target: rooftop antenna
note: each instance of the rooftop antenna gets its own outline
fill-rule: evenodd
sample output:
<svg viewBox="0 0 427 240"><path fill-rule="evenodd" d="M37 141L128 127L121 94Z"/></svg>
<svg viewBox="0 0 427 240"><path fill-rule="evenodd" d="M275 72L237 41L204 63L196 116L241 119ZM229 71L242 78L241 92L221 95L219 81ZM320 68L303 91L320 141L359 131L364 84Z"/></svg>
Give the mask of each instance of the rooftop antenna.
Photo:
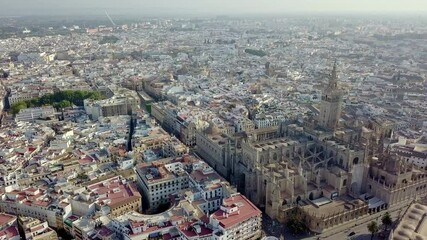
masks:
<svg viewBox="0 0 427 240"><path fill-rule="evenodd" d="M105 13L108 18L114 27L115 25L116 27L116 25L112 19L109 15L107 11L105 11Z"/></svg>

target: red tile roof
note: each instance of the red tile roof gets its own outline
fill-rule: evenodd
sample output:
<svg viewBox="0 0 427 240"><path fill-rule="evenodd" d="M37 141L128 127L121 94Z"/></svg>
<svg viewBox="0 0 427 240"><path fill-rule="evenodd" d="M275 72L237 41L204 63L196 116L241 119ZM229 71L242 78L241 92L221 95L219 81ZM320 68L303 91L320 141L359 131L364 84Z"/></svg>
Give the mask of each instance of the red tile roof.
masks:
<svg viewBox="0 0 427 240"><path fill-rule="evenodd" d="M0 237L7 236L7 239L9 239L19 236L19 233L17 227L13 226L11 226L6 229L2 231L0 231Z"/></svg>
<svg viewBox="0 0 427 240"><path fill-rule="evenodd" d="M238 211L234 213L229 214L228 217L223 215L226 213L221 209L212 214L213 218L219 221L219 224L226 229L234 226L251 218L256 216L261 215L261 211L251 202L243 195L240 194L226 199L225 198L223 206L228 207L234 206L238 206Z"/></svg>
<svg viewBox="0 0 427 240"><path fill-rule="evenodd" d="M88 190L95 192L95 191L100 195L105 195L105 196L98 198L98 204L103 205L103 200L109 200L106 204L113 208L116 206L126 202L133 199L140 198L140 194L132 184L128 183L123 183L118 175L117 176L88 186Z"/></svg>
<svg viewBox="0 0 427 240"><path fill-rule="evenodd" d="M197 233L193 227L191 226L195 223L193 222L185 222L179 225L178 226L179 230L188 238L201 237L205 237L212 234L213 231L210 229L205 227L205 226L197 224L200 228L200 233Z"/></svg>
<svg viewBox="0 0 427 240"><path fill-rule="evenodd" d="M114 235L114 232L108 228L104 226L103 226L99 229L98 234L99 235L103 237L107 237L112 235L113 233Z"/></svg>
<svg viewBox="0 0 427 240"><path fill-rule="evenodd" d="M16 217L15 216L3 213L0 213L0 227L7 224L12 221L16 220Z"/></svg>

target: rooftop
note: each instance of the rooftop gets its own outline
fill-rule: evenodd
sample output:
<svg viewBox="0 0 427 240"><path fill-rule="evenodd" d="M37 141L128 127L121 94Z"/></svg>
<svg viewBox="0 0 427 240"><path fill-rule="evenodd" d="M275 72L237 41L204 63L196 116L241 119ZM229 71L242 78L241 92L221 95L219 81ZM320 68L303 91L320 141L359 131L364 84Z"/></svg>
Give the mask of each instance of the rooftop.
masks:
<svg viewBox="0 0 427 240"><path fill-rule="evenodd" d="M18 218L17 217L9 214L4 213L0 213L0 227L4 227L2 226L9 224L9 223L14 221Z"/></svg>
<svg viewBox="0 0 427 240"><path fill-rule="evenodd" d="M87 186L91 193L96 193L97 197L97 203L102 206L105 205L109 206L113 208L117 205L127 201L134 198L140 198L140 195L136 188L127 182L119 176L118 176Z"/></svg>
<svg viewBox="0 0 427 240"><path fill-rule="evenodd" d="M334 200L330 200L327 198L323 197L312 201L314 204L308 204L302 207L303 211L311 215L318 217L327 218L328 216L332 216L352 209L366 205L363 201L359 200L354 200L343 198L342 197Z"/></svg>
<svg viewBox="0 0 427 240"><path fill-rule="evenodd" d="M229 228L257 216L261 216L261 211L251 202L244 196L240 194L237 194L233 196L224 200L221 208L211 215L211 217L217 220L221 226L225 228ZM235 208L237 211L227 211L231 208Z"/></svg>

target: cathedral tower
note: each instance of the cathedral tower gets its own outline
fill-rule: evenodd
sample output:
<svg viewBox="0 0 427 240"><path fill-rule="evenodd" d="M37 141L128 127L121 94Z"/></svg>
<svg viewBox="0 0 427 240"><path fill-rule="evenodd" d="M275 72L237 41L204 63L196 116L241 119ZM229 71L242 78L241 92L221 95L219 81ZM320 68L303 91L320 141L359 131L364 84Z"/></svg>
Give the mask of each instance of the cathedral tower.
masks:
<svg viewBox="0 0 427 240"><path fill-rule="evenodd" d="M335 61L332 72L329 78L329 82L327 86L323 92L321 100L320 111L318 121L320 126L326 129L335 130L341 115L342 99L343 93L338 87L337 68Z"/></svg>

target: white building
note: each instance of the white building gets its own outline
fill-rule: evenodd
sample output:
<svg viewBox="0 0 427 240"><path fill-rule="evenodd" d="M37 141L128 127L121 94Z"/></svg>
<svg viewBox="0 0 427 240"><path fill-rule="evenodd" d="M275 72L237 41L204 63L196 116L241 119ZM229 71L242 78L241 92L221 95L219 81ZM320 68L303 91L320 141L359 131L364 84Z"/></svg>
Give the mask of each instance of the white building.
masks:
<svg viewBox="0 0 427 240"><path fill-rule="evenodd" d="M403 157L405 161L409 164L413 164L423 169L427 169L427 146L423 145L394 145L393 149L399 156Z"/></svg>
<svg viewBox="0 0 427 240"><path fill-rule="evenodd" d="M188 188L188 177L179 165L179 163L175 163L178 165L167 164L169 165L168 169L164 166L170 161L164 160L158 160L142 167L136 170L137 176L137 181L139 188L143 191L145 199L149 208L155 208L162 204L165 204L169 202L169 196L183 189Z"/></svg>
<svg viewBox="0 0 427 240"><path fill-rule="evenodd" d="M98 120L98 118L103 117L115 116L124 115L130 115L133 109L135 109L138 105L137 100L124 96L115 96L112 98L103 100L99 100L95 101L90 99L84 99L84 108L86 112L91 118L93 120Z"/></svg>
<svg viewBox="0 0 427 240"><path fill-rule="evenodd" d="M15 185L16 186L9 186L5 188L5 193L1 195L0 206L0 211L2 211L10 214L27 216L39 219L48 222L49 226L53 227L57 227L62 224L64 220L71 212L71 205L67 205L64 207L59 206L58 202L51 198L44 190L38 189L32 187L21 189Z"/></svg>
<svg viewBox="0 0 427 240"><path fill-rule="evenodd" d="M257 129L262 128L267 128L277 126L284 120L286 119L282 116L281 115L277 116L270 115L258 114L255 118L254 120L255 126Z"/></svg>
<svg viewBox="0 0 427 240"><path fill-rule="evenodd" d="M222 178L206 163L192 156L184 155L183 157L174 159L170 158L160 160L148 163L136 170L137 174L137 181L140 188L143 191L150 208L155 208L162 204L170 202L171 195L181 192L185 192L184 199L191 203L196 202L196 205L206 214L210 213L217 209L221 204L222 200L226 194L224 192L223 185L226 181Z"/></svg>
<svg viewBox="0 0 427 240"><path fill-rule="evenodd" d="M225 199L219 210L218 210L210 216L210 223L214 230L213 235L214 239L222 240L235 239L259 239L261 236L261 211L251 202L247 198L240 194L234 194L229 198Z"/></svg>
<svg viewBox="0 0 427 240"><path fill-rule="evenodd" d="M18 121L33 122L38 119L40 118L49 117L54 117L55 113L55 109L51 106L47 106L45 107L29 108L20 110L20 111L16 116L15 120Z"/></svg>

